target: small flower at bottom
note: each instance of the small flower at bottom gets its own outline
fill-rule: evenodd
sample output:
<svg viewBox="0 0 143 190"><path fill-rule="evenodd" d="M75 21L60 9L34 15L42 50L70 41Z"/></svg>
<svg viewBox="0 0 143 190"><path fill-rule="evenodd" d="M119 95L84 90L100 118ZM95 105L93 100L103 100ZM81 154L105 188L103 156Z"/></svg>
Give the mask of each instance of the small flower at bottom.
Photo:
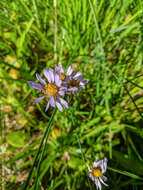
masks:
<svg viewBox="0 0 143 190"><path fill-rule="evenodd" d="M73 72L73 70L71 66L68 67L66 74L64 74L64 71L61 64L55 68L55 72L57 72L61 78L62 82L62 85L67 88L66 94L67 93L68 95L71 91L72 92L75 94L77 93L79 89L83 89L85 88L85 84L89 81L84 79L86 78L84 76L83 77L81 72Z"/></svg>
<svg viewBox="0 0 143 190"><path fill-rule="evenodd" d="M106 172L107 166L107 160L106 158L99 160L98 161L97 157L93 164L93 166L91 169L88 165L88 169L90 173L89 176L91 179L95 184L97 188L97 190L99 189L100 190L102 189L102 187L101 183L105 185L105 186L109 186L103 181L107 181L107 177L102 175Z"/></svg>
<svg viewBox="0 0 143 190"><path fill-rule="evenodd" d="M46 112L51 104L52 107L57 107L61 112L63 111L62 106L65 107L67 110L68 108L68 103L62 98L59 96L63 96L65 93L66 89L65 87L61 87L62 82L59 75L56 73L55 72L53 69L49 68L44 70L44 75L48 81L48 83L43 80L38 73L36 73L36 77L41 84L35 83L37 82L27 81L29 85L33 88L38 89L40 91L44 94L43 96L34 101L34 103L38 103L39 102L43 99L47 97L49 100L45 110ZM61 103L62 105L61 107Z"/></svg>

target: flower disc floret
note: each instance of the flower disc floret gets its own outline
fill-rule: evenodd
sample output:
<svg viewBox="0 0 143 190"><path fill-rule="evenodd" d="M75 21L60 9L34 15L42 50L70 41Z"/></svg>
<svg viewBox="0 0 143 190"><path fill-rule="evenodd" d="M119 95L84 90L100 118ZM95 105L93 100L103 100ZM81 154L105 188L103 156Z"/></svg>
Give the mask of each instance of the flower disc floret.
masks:
<svg viewBox="0 0 143 190"><path fill-rule="evenodd" d="M51 97L52 96L56 98L58 94L58 90L59 90L57 86L54 84L50 83L46 85L45 88L45 92L48 97Z"/></svg>
<svg viewBox="0 0 143 190"><path fill-rule="evenodd" d="M100 176L102 175L101 168L100 167L96 168L93 168L92 175L96 178L102 177Z"/></svg>

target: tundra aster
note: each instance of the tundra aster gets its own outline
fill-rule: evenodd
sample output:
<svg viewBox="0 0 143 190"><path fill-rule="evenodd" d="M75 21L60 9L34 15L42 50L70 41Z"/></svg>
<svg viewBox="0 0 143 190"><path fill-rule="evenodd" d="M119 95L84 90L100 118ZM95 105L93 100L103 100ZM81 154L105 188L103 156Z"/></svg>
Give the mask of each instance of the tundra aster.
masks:
<svg viewBox="0 0 143 190"><path fill-rule="evenodd" d="M102 175L106 172L107 166L107 160L106 158L99 160L97 160L97 157L95 161L94 161L92 169L88 166L88 169L90 173L89 176L91 179L95 184L97 188L97 190L99 189L100 190L102 189L101 183L102 183L106 186L109 186L103 181L107 181L107 177L106 177Z"/></svg>
<svg viewBox="0 0 143 190"><path fill-rule="evenodd" d="M73 72L73 70L71 66L68 67L66 74L64 74L64 71L61 64L55 68L55 70L59 75L60 76L63 83L61 84L68 89L66 90L68 91L66 91L68 95L71 91L72 92L75 94L77 93L79 89L83 89L85 88L85 84L89 81L85 80L85 77L81 75L83 74L80 72Z"/></svg>
<svg viewBox="0 0 143 190"><path fill-rule="evenodd" d="M42 99L47 98L48 98L48 102L45 111L47 111L50 105L53 107L57 107L61 112L63 111L62 106L65 107L67 110L68 108L68 103L62 98L60 97L65 94L66 89L65 87L61 87L62 81L60 77L53 69L49 68L44 70L44 75L48 81L48 83L43 80L38 73L36 73L36 77L41 84L35 82L29 81L27 81L28 83L31 87L40 91L44 94L43 96L35 100L34 103L37 103L41 101ZM61 107L61 103L62 105Z"/></svg>

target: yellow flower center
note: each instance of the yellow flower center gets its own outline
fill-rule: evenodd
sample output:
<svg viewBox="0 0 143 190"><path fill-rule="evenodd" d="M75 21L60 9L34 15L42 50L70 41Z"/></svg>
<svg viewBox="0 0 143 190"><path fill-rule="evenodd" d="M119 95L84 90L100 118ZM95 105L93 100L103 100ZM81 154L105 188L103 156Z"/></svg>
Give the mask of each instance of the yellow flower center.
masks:
<svg viewBox="0 0 143 190"><path fill-rule="evenodd" d="M101 169L99 168L94 168L92 172L92 174L95 178L99 178L102 174Z"/></svg>
<svg viewBox="0 0 143 190"><path fill-rule="evenodd" d="M61 73L59 75L62 81L64 81L65 77L65 75Z"/></svg>
<svg viewBox="0 0 143 190"><path fill-rule="evenodd" d="M69 83L69 87L68 85L69 88L75 87L79 87L79 81L73 80L72 79Z"/></svg>
<svg viewBox="0 0 143 190"><path fill-rule="evenodd" d="M45 90L47 96L50 97L52 96L56 97L58 93L58 87L54 84L49 83L49 84L46 85Z"/></svg>

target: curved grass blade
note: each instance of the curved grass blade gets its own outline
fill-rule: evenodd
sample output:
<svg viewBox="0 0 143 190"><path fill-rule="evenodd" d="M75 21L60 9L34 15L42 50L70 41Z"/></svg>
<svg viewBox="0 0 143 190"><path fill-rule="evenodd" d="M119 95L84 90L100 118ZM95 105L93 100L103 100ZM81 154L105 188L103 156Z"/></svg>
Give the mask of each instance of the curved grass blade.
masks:
<svg viewBox="0 0 143 190"><path fill-rule="evenodd" d="M143 180L143 178L141 178L141 177L129 172L125 171L123 171L109 167L107 168L112 171L126 176L136 179Z"/></svg>

